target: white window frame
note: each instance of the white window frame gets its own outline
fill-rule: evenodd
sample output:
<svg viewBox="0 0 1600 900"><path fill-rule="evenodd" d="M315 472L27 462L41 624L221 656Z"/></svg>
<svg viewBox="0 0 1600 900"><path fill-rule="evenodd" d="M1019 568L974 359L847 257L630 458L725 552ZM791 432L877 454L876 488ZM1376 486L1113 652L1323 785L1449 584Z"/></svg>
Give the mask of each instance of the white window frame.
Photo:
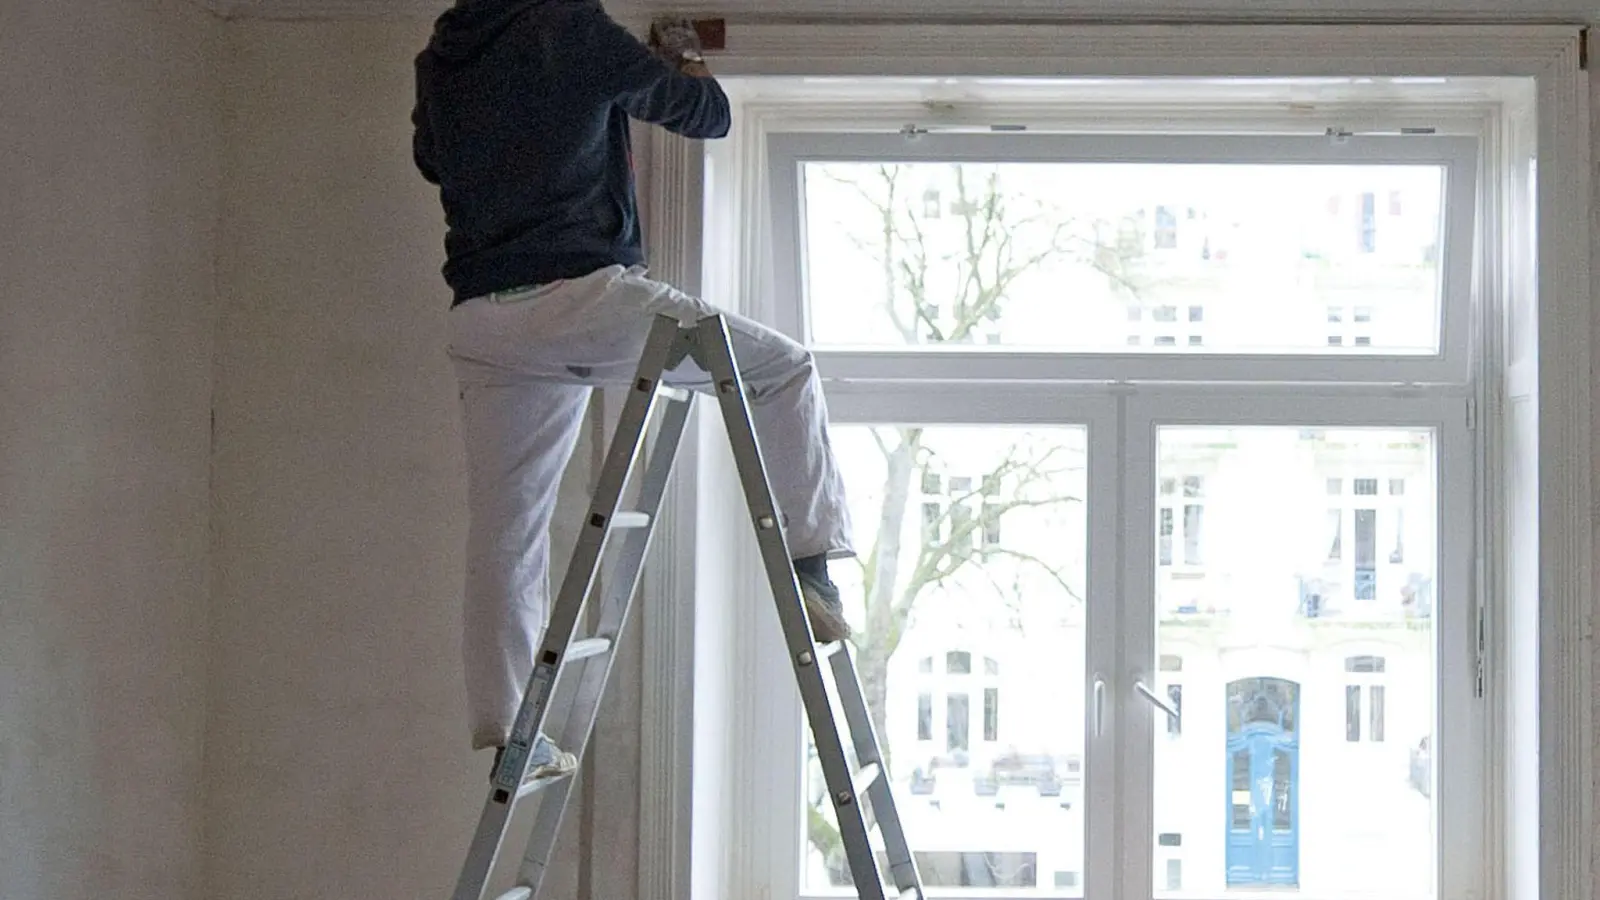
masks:
<svg viewBox="0 0 1600 900"><path fill-rule="evenodd" d="M1164 486L1158 482L1158 536L1161 523L1159 517L1164 512L1170 515L1171 533L1170 551L1166 562L1158 561L1159 570L1171 577L1177 577L1203 570L1206 557L1205 529L1207 497L1205 492L1208 478L1206 474L1194 474L1187 470L1183 470L1170 477L1174 478L1173 492L1169 494L1163 491ZM1191 535L1186 509L1192 506L1201 509L1199 536ZM1200 493L1191 497L1186 492L1186 482L1192 478L1200 478ZM1192 540L1198 550L1199 562L1191 562L1189 550Z"/></svg>
<svg viewBox="0 0 1600 900"><path fill-rule="evenodd" d="M1118 662L1116 607L1118 546L1115 522L1118 484L1118 399L1101 387L1058 385L1011 385L1006 388L1007 398L1018 402L1017 410L999 410L989 387L974 383L945 383L935 395L917 383L863 385L841 382L829 387L829 416L835 424L1005 425L1086 428L1086 561L1084 651L1086 672L1111 672ZM1086 677L1083 768L1085 820L1111 822L1116 814L1118 765L1113 742L1118 711L1107 707L1100 734L1095 731L1091 681ZM790 838L777 844L788 853L768 859L775 870L767 874L775 896L818 898L850 895L835 892L803 890L796 861L801 833L769 818L761 827ZM764 705L784 709L792 726L773 730L751 749L763 760L798 756L803 738L798 698L765 698ZM1108 896L1113 884L1113 866L1086 867L1080 874L1084 896ZM1084 859L1108 858L1116 850L1113 831L1085 827ZM793 808L796 795L774 781L775 789L758 788L758 809ZM782 659L778 661L780 677L792 678Z"/></svg>
<svg viewBox="0 0 1600 900"><path fill-rule="evenodd" d="M1438 597L1454 599L1434 604L1436 711L1434 734L1436 883L1440 900L1481 896L1491 874L1486 866L1484 821L1490 783L1483 754L1488 718L1474 681L1476 658L1461 651L1472 647L1478 609L1473 582L1476 438L1469 428L1469 399L1463 390L1447 388L1416 398L1384 397L1350 391L1334 394L1263 389L1226 393L1194 385L1144 391L1130 398L1124 413L1126 468L1121 528L1128 560L1156 559L1155 531L1138 523L1155 521L1158 429L1163 426L1229 426L1425 428L1434 430ZM1126 567L1128 578L1119 603L1123 655L1121 668L1110 677L1128 720L1124 743L1117 751L1122 763L1121 827L1122 897L1151 897L1153 871L1137 855L1144 846L1153 853L1154 812L1149 791L1139 787L1154 784L1154 745L1165 732L1164 717L1134 691L1134 683L1156 684L1159 679L1154 597L1156 566Z"/></svg>
<svg viewBox="0 0 1600 900"><path fill-rule="evenodd" d="M1505 364L1504 381L1485 384L1480 398L1491 458L1477 474L1495 508L1478 569L1496 601L1487 610L1491 654L1482 677L1495 704L1493 766L1500 787L1492 805L1499 867L1489 895L1521 898L1591 896L1593 698L1588 630L1594 552L1589 363L1591 355L1590 203L1589 106L1577 26L1206 26L1179 30L1155 26L759 25L734 21L715 69L724 76L938 76L977 72L998 76L1321 76L1356 71L1374 75L1516 77L1531 84L1531 107L1494 123L1486 161L1488 176L1504 187L1499 203L1533 198L1525 155L1539 168L1535 219L1517 215L1492 242L1501 262L1477 275L1482 287L1528 309L1489 326L1485 349ZM753 770L736 746L741 737L774 720L745 710L724 686L761 668L738 660L774 636L747 595L732 604L723 589L755 569L706 567L708 538L726 560L740 531L719 525L728 500L699 487L716 466L721 430L706 425L680 465L647 577L643 661L650 672L692 673L646 682L642 765L654 773L641 796L640 896L668 898L783 895L767 864L774 846L738 827L751 804L726 789L780 774ZM699 198L731 196L706 187L732 183L755 209L763 110L747 106L736 121L734 164L705 168L703 146L654 133L640 136L645 207L655 273L732 309L773 321L758 264L766 242L746 226L765 217L735 204L713 206L703 223ZM891 97L878 106L891 115L926 116L930 108Z"/></svg>
<svg viewBox="0 0 1600 900"><path fill-rule="evenodd" d="M924 740L918 736L915 752L920 756L929 753L942 754L949 752L948 698L953 695L965 695L968 699L967 751L999 742L1000 738L989 739L985 736L986 712L986 691L995 690L1000 697L1002 684L1001 676L988 674L984 667L986 661L998 661L987 654L983 641L959 641L946 645L946 650L932 649L918 659L933 659L932 671L924 672L919 669L914 676L918 708L914 714L920 729L920 703L923 696L931 697L930 737ZM947 654L961 651L970 655L972 666L966 674L950 673L947 669Z"/></svg>
<svg viewBox="0 0 1600 900"><path fill-rule="evenodd" d="M1441 466L1438 497L1471 495L1472 437L1464 432L1468 406L1465 385L1414 388L1438 399L1396 400L1384 377L1370 377L1365 369L1344 372L1339 390L1320 395L1274 383L1234 388L1238 393L1222 398L1214 386L1162 385L1157 377L1111 391L1084 383L1096 363L1117 371L1121 361L1099 357L1084 363L1086 371L1051 381L1056 392L1076 385L1089 396L1105 396L1117 411L1120 441L1109 462L1089 465L1127 487L1121 509L1091 508L1089 532L1125 535L1118 557L1090 553L1091 599L1108 579L1118 587L1117 628L1123 654L1112 663L1095 643L1087 654L1084 707L1095 709L1094 684L1104 681L1114 702L1101 713L1102 732L1085 734L1085 766L1089 789L1085 827L1090 836L1120 834L1120 840L1086 851L1086 860L1119 860L1084 872L1086 890L1117 890L1107 883L1113 872L1129 873L1118 887L1125 898L1151 896L1151 872L1139 860L1156 857L1154 826L1142 824L1138 809L1153 807L1154 771L1138 765L1156 735L1142 730L1151 712L1132 687L1136 682L1154 683L1154 611L1156 563L1155 530L1158 480L1149 440L1156 420L1217 426L1259 424L1326 426L1408 424L1439 428L1439 444L1453 440L1451 483ZM985 384L986 370L963 382L948 381L952 360L915 361L891 373L903 379L945 375L938 394L892 387L888 372L864 376L857 370L830 389L830 404L836 422L925 422L932 416L973 424L1011 424L1015 409L1038 410L1039 399L1017 390L1019 379ZM1440 829L1437 862L1443 897L1469 896L1483 887L1481 818L1470 817ZM1466 710L1436 742L1456 748L1456 759L1469 759L1459 748L1480 746L1484 735L1476 703L1462 703L1455 693L1471 689L1475 658L1440 654L1441 710ZM799 239L780 225L786 214L798 220L800 212L778 201L776 194L797 191L798 183L783 176L796 170L787 152L773 148L789 136L779 135L768 142L776 243ZM1471 510L1451 509L1450 573L1466 572L1472 555ZM1469 796L1468 810L1481 807L1487 780L1467 776L1479 768L1463 769L1438 792ZM1469 580L1452 580L1439 591L1457 599L1451 614L1464 620L1476 614ZM1316 380L1304 373L1322 369L1323 358L1307 357L1284 360L1283 380ZM1213 367L1213 381L1233 380L1237 358L1196 359ZM1467 647L1467 628L1454 619L1439 635L1453 647ZM1121 775L1106 802L1102 780L1114 760ZM1469 154L1450 163L1456 171L1477 169L1474 157L1455 140L1457 150ZM859 144L863 151L884 148L897 138L874 135ZM1342 359L1337 364L1382 368L1388 358ZM989 138L985 159L997 158L1006 138ZM844 353L817 351L825 369L837 365ZM992 352L997 366L1008 365L1025 354ZM1090 599L1090 633L1106 622ZM794 313L802 301L800 292L779 292ZM971 397L972 412L957 415L956 396ZM1461 297L1456 321L1464 321L1470 298ZM959 362L964 376L976 369L969 355ZM1445 430L1443 409L1454 416L1455 429ZM1011 143L1037 149L1030 135ZM860 357L893 355L889 352L861 352ZM1134 608L1150 618L1143 625ZM769 821L763 829L783 830Z"/></svg>
<svg viewBox="0 0 1600 900"><path fill-rule="evenodd" d="M808 343L802 166L816 162L996 162L1193 164L1198 163L1437 165L1444 170L1439 350L1435 355L1310 350L1294 354L1193 352L1064 352L1006 347L976 352L930 348L817 349L831 378L850 379L926 378L958 365L964 378L998 380L1103 380L1341 383L1461 383L1469 379L1477 145L1475 138L1440 134L1394 135L1365 134L1341 139L1304 135L1046 134L922 134L913 141L897 133L810 132L768 132L766 146L776 298L773 324L794 339Z"/></svg>
<svg viewBox="0 0 1600 900"><path fill-rule="evenodd" d="M1388 689L1394 685L1387 667L1394 650L1379 644L1345 644L1338 652L1341 664L1342 686L1358 690L1357 721L1358 737L1353 741L1348 738L1348 709L1346 710L1347 746L1393 743L1388 736ZM1373 700L1375 688L1385 690L1385 737L1381 742L1372 738L1375 705ZM1350 661L1358 658L1372 658L1384 661L1386 671L1376 672L1351 672L1347 667Z"/></svg>

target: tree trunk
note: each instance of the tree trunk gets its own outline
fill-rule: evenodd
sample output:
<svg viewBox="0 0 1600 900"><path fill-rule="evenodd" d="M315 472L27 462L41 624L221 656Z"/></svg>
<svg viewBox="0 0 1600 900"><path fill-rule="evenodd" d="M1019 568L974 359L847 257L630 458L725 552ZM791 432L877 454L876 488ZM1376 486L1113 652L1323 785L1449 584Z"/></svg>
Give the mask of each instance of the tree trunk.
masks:
<svg viewBox="0 0 1600 900"><path fill-rule="evenodd" d="M901 622L895 614L895 601L901 594L898 581L902 538L912 479L916 471L922 431L918 428L901 428L899 432L899 444L887 455L884 497L878 524L873 553L876 569L871 580L872 587L867 598L867 626L863 641L858 644L858 669L874 729L882 741L887 737L887 664L901 638ZM890 762L889 748L884 744L884 765L887 770Z"/></svg>

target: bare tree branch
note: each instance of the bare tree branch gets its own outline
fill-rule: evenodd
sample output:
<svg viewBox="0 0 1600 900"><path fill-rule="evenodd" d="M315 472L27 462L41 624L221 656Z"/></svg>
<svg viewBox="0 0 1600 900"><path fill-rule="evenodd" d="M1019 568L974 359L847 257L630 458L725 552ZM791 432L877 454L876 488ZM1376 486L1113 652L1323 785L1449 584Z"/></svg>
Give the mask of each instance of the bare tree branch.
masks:
<svg viewBox="0 0 1600 900"><path fill-rule="evenodd" d="M878 427L870 427L868 431L881 453L887 455L892 452Z"/></svg>
<svg viewBox="0 0 1600 900"><path fill-rule="evenodd" d="M1062 589L1072 600L1079 603L1083 603L1083 598L1077 591L1061 574L1059 567L1053 566L1034 555L1026 552L1004 547L986 548L987 553L998 556L1010 557L1035 566L1045 571Z"/></svg>

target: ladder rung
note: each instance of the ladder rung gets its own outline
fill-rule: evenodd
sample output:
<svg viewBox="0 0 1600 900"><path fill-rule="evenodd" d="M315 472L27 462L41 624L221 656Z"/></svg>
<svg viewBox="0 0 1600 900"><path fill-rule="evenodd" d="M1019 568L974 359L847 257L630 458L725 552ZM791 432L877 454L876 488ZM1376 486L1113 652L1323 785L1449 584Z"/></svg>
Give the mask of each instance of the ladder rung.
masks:
<svg viewBox="0 0 1600 900"><path fill-rule="evenodd" d="M881 773L881 766L877 763L868 763L859 769L852 778L852 786L854 792L858 798L877 780Z"/></svg>
<svg viewBox="0 0 1600 900"><path fill-rule="evenodd" d="M609 638L590 638L573 641L569 646L566 655L566 660L570 662L585 659L605 653L610 649L612 643Z"/></svg>
<svg viewBox="0 0 1600 900"><path fill-rule="evenodd" d="M905 890L898 895L899 900L922 900L922 896L920 892L917 888L913 887Z"/></svg>
<svg viewBox="0 0 1600 900"><path fill-rule="evenodd" d="M623 511L614 515L611 520L611 529L624 529L643 528L650 524L651 518L649 514L639 511Z"/></svg>
<svg viewBox="0 0 1600 900"><path fill-rule="evenodd" d="M826 643L820 646L821 655L825 658L829 658L845 648L846 644L843 640Z"/></svg>
<svg viewBox="0 0 1600 900"><path fill-rule="evenodd" d="M517 887L499 897L498 900L532 900L533 894L530 888L524 887Z"/></svg>
<svg viewBox="0 0 1600 900"><path fill-rule="evenodd" d="M657 396L670 401L681 402L685 402L691 398L691 392L687 389L670 387L663 384L658 386L657 391Z"/></svg>

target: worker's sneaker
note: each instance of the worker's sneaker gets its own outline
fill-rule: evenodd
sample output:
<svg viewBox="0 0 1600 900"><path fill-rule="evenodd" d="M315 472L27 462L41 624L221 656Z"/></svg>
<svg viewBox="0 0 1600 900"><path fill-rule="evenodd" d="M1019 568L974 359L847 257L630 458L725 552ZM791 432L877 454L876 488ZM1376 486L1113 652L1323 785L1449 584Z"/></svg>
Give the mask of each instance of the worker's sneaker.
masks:
<svg viewBox="0 0 1600 900"><path fill-rule="evenodd" d="M551 778L574 773L578 767L578 761L575 754L563 751L545 736L541 734L535 744L532 755L529 779Z"/></svg>
<svg viewBox="0 0 1600 900"><path fill-rule="evenodd" d="M797 571L802 596L815 640L821 644L845 640L851 637L851 629L845 618L839 590L830 580L821 580L806 572Z"/></svg>
<svg viewBox="0 0 1600 900"><path fill-rule="evenodd" d="M578 761L575 755L561 750L542 733L537 739L531 755L530 767L526 777L527 781L571 775L578 767ZM497 748L491 772L497 771L504 752L504 748Z"/></svg>

